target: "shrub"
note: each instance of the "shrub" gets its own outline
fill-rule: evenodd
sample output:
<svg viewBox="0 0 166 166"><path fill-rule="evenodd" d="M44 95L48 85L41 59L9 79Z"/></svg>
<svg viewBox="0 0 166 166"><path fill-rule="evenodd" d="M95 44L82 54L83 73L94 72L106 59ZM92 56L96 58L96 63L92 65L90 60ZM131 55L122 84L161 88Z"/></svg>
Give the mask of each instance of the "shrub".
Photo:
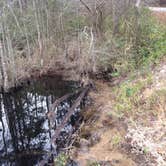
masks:
<svg viewBox="0 0 166 166"><path fill-rule="evenodd" d="M126 41L126 45L131 42L131 46L132 46L130 51L132 52L136 67L140 66L141 64L145 64L150 61L153 61L158 58L166 54L166 50L165 46L166 42L166 27L158 23L156 19L152 16L152 14L149 10L145 8L141 8L138 15L134 14L136 10L132 9L130 10L125 18L122 19L121 28L121 34L125 36Z"/></svg>
<svg viewBox="0 0 166 166"><path fill-rule="evenodd" d="M108 16L105 21L105 37L104 41L101 45L101 49L102 55L98 57L99 59L99 64L109 68L110 66L117 69L120 72L124 73L130 71L143 65L148 65L155 62L156 60L160 58L166 54L166 29L165 25L159 23L149 10L145 8L141 8L138 15L135 8L130 8L121 18L119 32L118 34L114 35L112 29L112 17Z"/></svg>

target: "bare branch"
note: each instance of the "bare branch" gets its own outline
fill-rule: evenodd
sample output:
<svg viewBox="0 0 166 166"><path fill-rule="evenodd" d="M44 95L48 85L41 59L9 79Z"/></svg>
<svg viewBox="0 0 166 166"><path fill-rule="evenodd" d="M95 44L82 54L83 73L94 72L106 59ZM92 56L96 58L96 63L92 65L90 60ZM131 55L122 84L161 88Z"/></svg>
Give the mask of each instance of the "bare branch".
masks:
<svg viewBox="0 0 166 166"><path fill-rule="evenodd" d="M92 14L92 11L91 10L86 3L82 0L79 1L83 4L83 5L89 12L90 13Z"/></svg>

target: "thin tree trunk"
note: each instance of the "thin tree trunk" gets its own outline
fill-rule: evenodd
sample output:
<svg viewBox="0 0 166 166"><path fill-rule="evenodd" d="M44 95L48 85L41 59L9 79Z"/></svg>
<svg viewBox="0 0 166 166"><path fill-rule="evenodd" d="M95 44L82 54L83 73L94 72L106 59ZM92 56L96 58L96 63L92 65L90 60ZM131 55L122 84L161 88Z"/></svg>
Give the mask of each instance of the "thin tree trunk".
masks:
<svg viewBox="0 0 166 166"><path fill-rule="evenodd" d="M8 27L6 27L6 33L7 31L6 36L7 46L8 52L8 56L10 60L10 63L9 63L11 66L11 74L12 72L11 77L11 82L13 86L16 82L16 71L15 66L14 51L12 45L10 36Z"/></svg>
<svg viewBox="0 0 166 166"><path fill-rule="evenodd" d="M3 46L2 42L1 44L0 42L0 56L1 70L3 83L3 87L5 91L7 90L9 86L8 85L8 77L6 67L6 63L4 55Z"/></svg>
<svg viewBox="0 0 166 166"><path fill-rule="evenodd" d="M40 59L41 57L40 61L40 65L43 66L43 52L42 54L43 49L43 45L41 37L41 34L39 22L38 10L36 4L36 0L33 1L33 5L35 12L35 20L37 31L38 40L39 48Z"/></svg>

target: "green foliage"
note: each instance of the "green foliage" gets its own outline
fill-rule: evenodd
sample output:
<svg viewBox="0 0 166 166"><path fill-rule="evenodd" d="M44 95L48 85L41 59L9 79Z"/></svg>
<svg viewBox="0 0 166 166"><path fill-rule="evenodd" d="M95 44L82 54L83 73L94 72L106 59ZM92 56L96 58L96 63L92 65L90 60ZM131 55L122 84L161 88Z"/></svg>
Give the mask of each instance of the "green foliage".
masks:
<svg viewBox="0 0 166 166"><path fill-rule="evenodd" d="M114 92L116 95L116 99L115 97L116 102L114 106L115 110L121 114L123 115L124 114L135 110L139 104L140 100L141 99L140 94L143 88L150 84L152 81L151 74L147 74L147 78L144 80L139 80L134 83L130 80L127 81L122 84L117 89L116 88Z"/></svg>
<svg viewBox="0 0 166 166"><path fill-rule="evenodd" d="M146 154L150 151L149 150L146 146L143 150L143 153Z"/></svg>
<svg viewBox="0 0 166 166"><path fill-rule="evenodd" d="M105 20L105 38L107 45L102 46L105 52L109 52L109 55L106 54L100 58L103 60L99 62L104 64L102 65L108 66L112 66L117 69L119 73L123 73L131 71L142 66L147 66L152 63L154 63L159 59L166 54L166 26L161 24L154 18L149 10L145 8L141 8L138 13L135 8L131 8L121 17L119 25L119 33L115 35L112 34L112 26L113 22L111 16L108 16Z"/></svg>
<svg viewBox="0 0 166 166"><path fill-rule="evenodd" d="M115 146L119 145L121 141L121 137L118 133L117 135L114 135L112 139L112 145Z"/></svg>
<svg viewBox="0 0 166 166"><path fill-rule="evenodd" d="M156 59L166 54L166 46L165 48L166 42L166 27L158 23L156 19L152 16L152 14L148 9L144 8L140 9L139 14L135 13L135 9L131 9L128 13L126 17L122 19L121 28L121 34L124 34L124 37L127 39L126 42L131 42L132 45L131 50L133 54L133 57L137 66L139 66L142 64L148 64Z"/></svg>
<svg viewBox="0 0 166 166"><path fill-rule="evenodd" d="M69 157L65 154L63 153L59 155L54 161L54 166L66 166L68 159Z"/></svg>
<svg viewBox="0 0 166 166"><path fill-rule="evenodd" d="M113 77L117 77L120 76L120 73L118 72L114 72L110 75Z"/></svg>

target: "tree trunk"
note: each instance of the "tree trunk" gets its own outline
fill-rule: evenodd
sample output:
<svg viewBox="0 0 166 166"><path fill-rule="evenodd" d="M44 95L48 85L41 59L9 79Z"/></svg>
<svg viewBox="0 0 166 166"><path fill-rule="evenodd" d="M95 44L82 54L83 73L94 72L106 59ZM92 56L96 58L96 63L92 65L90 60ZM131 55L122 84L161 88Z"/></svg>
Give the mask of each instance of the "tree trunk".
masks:
<svg viewBox="0 0 166 166"><path fill-rule="evenodd" d="M6 65L4 55L3 49L3 45L4 44L0 43L0 67L2 80L3 80L2 84L5 91L9 88L8 83L8 77L6 69Z"/></svg>

